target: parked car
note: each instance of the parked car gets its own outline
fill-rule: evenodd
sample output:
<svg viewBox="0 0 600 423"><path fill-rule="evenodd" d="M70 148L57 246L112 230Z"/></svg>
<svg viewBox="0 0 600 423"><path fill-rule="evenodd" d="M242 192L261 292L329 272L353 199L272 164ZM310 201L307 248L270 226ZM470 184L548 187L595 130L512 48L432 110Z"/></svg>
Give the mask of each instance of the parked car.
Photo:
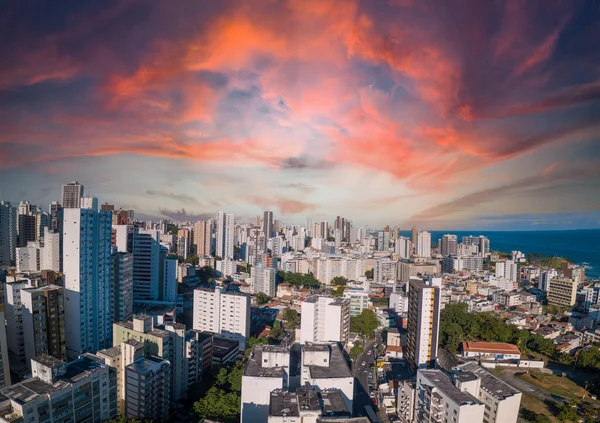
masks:
<svg viewBox="0 0 600 423"><path fill-rule="evenodd" d="M366 364L366 363L364 360L361 364L361 366L365 366Z"/></svg>

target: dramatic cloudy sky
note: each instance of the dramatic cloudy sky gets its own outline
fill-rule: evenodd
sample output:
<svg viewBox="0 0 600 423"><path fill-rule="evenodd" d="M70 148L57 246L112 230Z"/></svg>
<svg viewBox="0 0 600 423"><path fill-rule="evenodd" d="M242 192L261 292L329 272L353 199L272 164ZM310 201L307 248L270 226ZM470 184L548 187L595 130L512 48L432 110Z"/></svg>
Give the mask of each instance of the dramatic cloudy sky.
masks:
<svg viewBox="0 0 600 423"><path fill-rule="evenodd" d="M0 1L0 198L15 201L25 199L44 206L59 197L60 184L75 179L85 184L87 193L151 217L193 218L223 209L249 218L267 207L288 222L303 222L306 216L330 219L339 213L360 224L418 225L431 228L531 229L600 227L600 3L594 1L296 0L215 1L211 0L35 1Z"/></svg>

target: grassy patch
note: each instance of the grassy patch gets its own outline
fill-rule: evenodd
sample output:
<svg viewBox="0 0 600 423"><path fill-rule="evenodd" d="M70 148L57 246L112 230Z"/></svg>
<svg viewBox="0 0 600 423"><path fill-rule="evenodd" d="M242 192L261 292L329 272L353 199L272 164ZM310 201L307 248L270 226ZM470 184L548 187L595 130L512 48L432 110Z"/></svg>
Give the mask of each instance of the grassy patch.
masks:
<svg viewBox="0 0 600 423"><path fill-rule="evenodd" d="M589 396L585 389L574 382L567 378L554 375L537 372L531 372L527 374L518 375L517 377L552 394L558 395L566 398L577 399L581 399L584 395Z"/></svg>
<svg viewBox="0 0 600 423"><path fill-rule="evenodd" d="M557 422L559 421L548 408L543 402L531 395L523 393L520 406L528 410L537 414L543 414L549 417L552 421Z"/></svg>

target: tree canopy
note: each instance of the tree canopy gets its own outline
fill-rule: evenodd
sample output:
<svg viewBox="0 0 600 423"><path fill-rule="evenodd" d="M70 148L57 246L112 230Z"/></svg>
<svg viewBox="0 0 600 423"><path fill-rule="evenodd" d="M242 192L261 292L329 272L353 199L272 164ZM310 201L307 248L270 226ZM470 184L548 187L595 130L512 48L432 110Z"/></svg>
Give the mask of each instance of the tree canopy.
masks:
<svg viewBox="0 0 600 423"><path fill-rule="evenodd" d="M364 348L360 342L356 342L350 351L349 356L354 360L362 354L363 354L364 350Z"/></svg>
<svg viewBox="0 0 600 423"><path fill-rule="evenodd" d="M287 328L294 328L300 325L300 317L299 313L295 310L291 308L286 308L283 312L283 319L285 320Z"/></svg>
<svg viewBox="0 0 600 423"><path fill-rule="evenodd" d="M342 297L344 293L346 286L342 285L339 285L331 291L331 295L335 296L336 297Z"/></svg>
<svg viewBox="0 0 600 423"><path fill-rule="evenodd" d="M368 269L370 270L365 271L365 275L367 278L368 279L373 279L373 275L374 273L373 269Z"/></svg>
<svg viewBox="0 0 600 423"><path fill-rule="evenodd" d="M335 286L344 285L344 287L347 283L348 281L345 277L339 276L335 276L331 281L331 285Z"/></svg>
<svg viewBox="0 0 600 423"><path fill-rule="evenodd" d="M291 285L296 287L315 288L320 287L320 282L311 274L303 274L292 272L279 271L278 273L279 279Z"/></svg>
<svg viewBox="0 0 600 423"><path fill-rule="evenodd" d="M264 345L268 344L268 339L266 338L262 338L250 337L247 343L247 347L245 351L245 357L249 357L252 350L254 346L258 344L262 344Z"/></svg>
<svg viewBox="0 0 600 423"><path fill-rule="evenodd" d="M350 324L350 331L357 333L369 338L374 336L374 331L379 327L379 322L375 312L369 309L364 309L360 315L351 317Z"/></svg>
<svg viewBox="0 0 600 423"><path fill-rule="evenodd" d="M255 297L257 306L261 306L266 304L269 302L269 298L265 293L261 292L259 292Z"/></svg>
<svg viewBox="0 0 600 423"><path fill-rule="evenodd" d="M243 372L243 361L238 361L233 365L222 367L219 369L214 378L214 384L199 400L194 403L194 410L203 418L211 419L231 423L239 421L240 415L241 387L241 383Z"/></svg>
<svg viewBox="0 0 600 423"><path fill-rule="evenodd" d="M453 352L458 352L459 342L471 340L479 340L493 342L504 342L516 344L522 351L526 348L550 357L555 353L555 347L553 342L540 336L506 323L498 315L491 313L467 313L467 304L461 303L459 304L447 304L441 313L440 326L440 345Z"/></svg>

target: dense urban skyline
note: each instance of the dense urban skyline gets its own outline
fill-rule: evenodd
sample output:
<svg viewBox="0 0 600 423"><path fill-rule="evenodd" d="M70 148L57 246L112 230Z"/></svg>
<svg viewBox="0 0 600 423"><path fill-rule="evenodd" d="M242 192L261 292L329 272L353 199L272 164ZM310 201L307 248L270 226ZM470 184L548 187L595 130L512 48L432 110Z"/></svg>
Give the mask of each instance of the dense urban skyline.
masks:
<svg viewBox="0 0 600 423"><path fill-rule="evenodd" d="M60 197L57 188L67 180L81 180L90 194L148 217L191 221L221 209L247 219L270 209L287 221L301 223L308 216L329 220L342 213L357 224L418 226L433 229L563 229L600 227L598 123L600 112L598 5L592 2L463 2L459 4L401 1L276 2L258 1L184 2L177 9L164 2L110 1L92 5L74 1L34 7L20 2L3 7L0 54L5 59L0 84L0 198L18 203L22 198L43 206Z"/></svg>

